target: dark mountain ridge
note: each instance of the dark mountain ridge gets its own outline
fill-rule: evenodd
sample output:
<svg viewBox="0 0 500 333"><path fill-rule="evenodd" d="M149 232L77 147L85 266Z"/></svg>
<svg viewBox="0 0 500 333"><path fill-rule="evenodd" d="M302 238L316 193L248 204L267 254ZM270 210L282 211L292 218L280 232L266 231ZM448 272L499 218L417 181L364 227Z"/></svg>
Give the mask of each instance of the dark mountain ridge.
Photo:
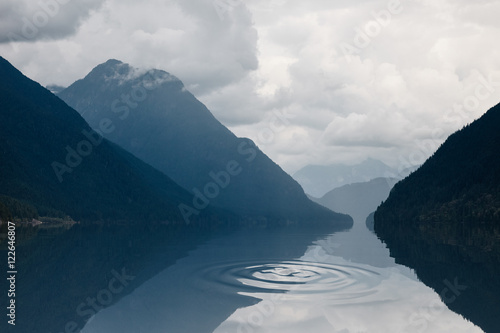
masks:
<svg viewBox="0 0 500 333"><path fill-rule="evenodd" d="M479 119L453 134L445 142L423 166L408 177L395 185L388 198L376 211L374 217L375 232L388 246L398 262L415 269L420 279L439 293L451 282L462 286L453 301L443 299L449 308L468 318L487 332L500 332L500 322L498 311L500 304L500 283L498 279L500 262L500 104L492 108Z"/></svg>
<svg viewBox="0 0 500 333"><path fill-rule="evenodd" d="M426 162L422 167L396 185L388 199L378 210L374 218L380 220L379 226L390 226L389 220L400 223L404 220L406 226L415 226L436 223L475 224L479 222L484 227L499 227L500 221L500 105L497 105L476 121L451 135L441 147Z"/></svg>
<svg viewBox="0 0 500 333"><path fill-rule="evenodd" d="M2 105L0 112L0 193L3 197L4 217L12 217L8 207L23 206L31 215L70 216L74 219L84 221L154 221L183 222L183 218L178 208L179 204L190 204L192 196L169 178L115 145L104 139L91 129L82 117L57 97L35 82L27 78L7 61L0 57L0 98ZM208 210L193 220L214 218L212 211Z"/></svg>
<svg viewBox="0 0 500 333"><path fill-rule="evenodd" d="M79 80L57 95L81 114L93 129L101 132L107 138L164 173L193 194L193 204L183 210L186 216L191 216L210 204L230 210L247 218L282 220L336 220L350 224L350 217L334 213L308 199L299 184L257 148L251 140L237 137L217 120L203 104L187 91L181 81L169 73L158 70L142 71L116 60L110 60L93 69L84 79Z"/></svg>

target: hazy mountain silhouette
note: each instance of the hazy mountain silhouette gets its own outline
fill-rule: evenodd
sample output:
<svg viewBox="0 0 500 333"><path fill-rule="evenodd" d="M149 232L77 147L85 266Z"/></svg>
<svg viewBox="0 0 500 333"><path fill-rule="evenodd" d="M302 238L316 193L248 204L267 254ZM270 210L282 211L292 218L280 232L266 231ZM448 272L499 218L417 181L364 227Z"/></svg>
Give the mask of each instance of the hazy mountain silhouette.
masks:
<svg viewBox="0 0 500 333"><path fill-rule="evenodd" d="M257 148L251 140L238 138L217 120L204 105L195 98L175 76L161 70L142 71L116 60L110 60L93 69L84 79L77 81L58 95L78 111L94 129L101 131L104 136L171 177L176 182L193 193L195 201L202 207L208 203L231 210L246 217L259 217L283 220L339 219L350 223L348 217L332 213L308 199L299 184Z"/></svg>
<svg viewBox="0 0 500 333"><path fill-rule="evenodd" d="M181 203L190 204L193 196L166 176L95 133L78 113L46 89L26 77L0 56L0 98L2 105L0 112L0 199L3 203L0 207L4 218L46 215L64 217L67 213L76 220L91 221L116 220L185 222L178 207ZM192 220L208 217L211 213L208 209Z"/></svg>
<svg viewBox="0 0 500 333"><path fill-rule="evenodd" d="M389 247L392 253L399 262L414 268L423 282L442 292L444 279L453 282L457 278L460 284L468 287L447 306L468 318L488 332L500 332L500 320L498 316L500 305L500 283L498 279L500 258L500 104L491 109L479 119L450 136L446 141L424 165L408 177L395 185L389 197L375 212L374 220L376 233Z"/></svg>
<svg viewBox="0 0 500 333"><path fill-rule="evenodd" d="M338 212L347 214L351 216L356 220L365 220L370 213L374 212L377 208L389 195L391 189L398 180L393 178L377 178L367 182L357 183L342 186L327 193L321 198L312 200L328 208Z"/></svg>
<svg viewBox="0 0 500 333"><path fill-rule="evenodd" d="M309 165L296 172L293 176L301 185L307 193L315 197L321 197L333 189L349 184L369 181L375 178L383 177L388 178L397 178L401 179L410 173L412 169L405 170L401 172L389 166L378 160L369 158L361 163L354 165L336 164L324 166L313 165Z"/></svg>

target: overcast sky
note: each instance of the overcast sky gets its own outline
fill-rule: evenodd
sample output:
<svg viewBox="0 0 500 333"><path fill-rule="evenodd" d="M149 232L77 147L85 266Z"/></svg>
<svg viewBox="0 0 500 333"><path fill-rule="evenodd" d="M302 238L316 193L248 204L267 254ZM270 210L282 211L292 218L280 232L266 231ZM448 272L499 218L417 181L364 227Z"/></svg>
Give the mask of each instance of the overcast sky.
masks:
<svg viewBox="0 0 500 333"><path fill-rule="evenodd" d="M306 164L355 163L372 156L396 167L423 162L449 134L482 115L486 110L500 101L500 0L357 0L143 0L1 0L0 5L0 53L28 76L44 85L51 84L67 85L84 76L94 67L110 58L116 58L137 67L163 69L179 77L193 94L208 106L217 118L239 136L250 137L273 159L291 174Z"/></svg>

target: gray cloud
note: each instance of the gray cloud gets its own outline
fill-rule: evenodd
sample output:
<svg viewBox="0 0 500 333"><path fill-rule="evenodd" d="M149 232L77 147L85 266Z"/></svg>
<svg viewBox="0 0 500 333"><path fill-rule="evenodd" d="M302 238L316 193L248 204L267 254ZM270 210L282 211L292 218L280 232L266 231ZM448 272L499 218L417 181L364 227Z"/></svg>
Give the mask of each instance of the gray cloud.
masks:
<svg viewBox="0 0 500 333"><path fill-rule="evenodd" d="M24 42L32 42L43 39L60 39L75 34L82 21L90 15L91 11L100 7L105 0L43 0L39 1L19 0L3 0L0 6L0 43L7 43L15 41Z"/></svg>

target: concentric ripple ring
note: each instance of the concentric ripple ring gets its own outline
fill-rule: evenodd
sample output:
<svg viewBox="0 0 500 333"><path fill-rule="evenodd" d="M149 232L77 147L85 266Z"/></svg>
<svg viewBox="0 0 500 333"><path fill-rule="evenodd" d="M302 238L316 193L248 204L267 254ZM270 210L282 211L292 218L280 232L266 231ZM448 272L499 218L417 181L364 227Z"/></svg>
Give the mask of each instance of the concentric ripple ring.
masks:
<svg viewBox="0 0 500 333"><path fill-rule="evenodd" d="M217 288L221 292L236 293L261 298L265 294L287 293L288 296L311 301L322 299L334 304L345 303L363 302L366 297L377 293L377 287L383 279L378 272L354 265L339 265L296 260L294 261L247 262L227 262L206 266L198 273L199 277L197 284L203 288Z"/></svg>

